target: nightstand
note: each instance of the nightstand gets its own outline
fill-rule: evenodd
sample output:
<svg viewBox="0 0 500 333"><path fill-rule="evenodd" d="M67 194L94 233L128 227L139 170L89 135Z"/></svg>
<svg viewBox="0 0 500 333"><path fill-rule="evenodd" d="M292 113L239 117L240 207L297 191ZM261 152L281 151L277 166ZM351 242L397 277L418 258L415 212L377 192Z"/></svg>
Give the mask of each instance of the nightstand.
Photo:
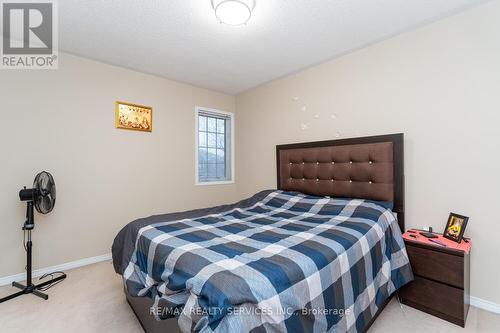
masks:
<svg viewBox="0 0 500 333"><path fill-rule="evenodd" d="M451 245L447 247L432 244L421 235L415 240L409 240L409 237L404 237L407 251L415 279L398 292L402 303L461 326L464 327L470 305L470 244L461 244L468 246L468 251L456 248ZM440 237L436 239L441 242L444 238ZM409 236L407 231L404 236Z"/></svg>

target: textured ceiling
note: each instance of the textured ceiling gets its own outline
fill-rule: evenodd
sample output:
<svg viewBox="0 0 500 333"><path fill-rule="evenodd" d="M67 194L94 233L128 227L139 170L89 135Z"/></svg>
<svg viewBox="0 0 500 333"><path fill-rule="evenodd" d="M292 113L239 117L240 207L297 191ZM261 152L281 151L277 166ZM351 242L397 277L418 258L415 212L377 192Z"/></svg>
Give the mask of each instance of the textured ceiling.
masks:
<svg viewBox="0 0 500 333"><path fill-rule="evenodd" d="M200 86L228 93L235 94L264 83L399 33L485 2L489 0L258 0L252 17L247 26L231 26L219 24L208 0L59 0L59 46L62 51Z"/></svg>

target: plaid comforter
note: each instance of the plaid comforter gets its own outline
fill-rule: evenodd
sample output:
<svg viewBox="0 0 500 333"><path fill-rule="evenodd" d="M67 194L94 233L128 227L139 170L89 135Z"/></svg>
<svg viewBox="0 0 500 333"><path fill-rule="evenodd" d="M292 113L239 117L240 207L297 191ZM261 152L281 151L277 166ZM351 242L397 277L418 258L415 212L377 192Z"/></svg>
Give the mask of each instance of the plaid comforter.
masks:
<svg viewBox="0 0 500 333"><path fill-rule="evenodd" d="M233 209L225 212L197 218L151 224L140 229L133 254L123 274L127 292L133 296L147 296L155 299L157 319L162 319L176 315L183 332L362 332L377 310L392 293L414 278L411 270L399 227L389 205L379 202L355 199L336 199L308 196L294 192L273 191L251 207Z"/></svg>

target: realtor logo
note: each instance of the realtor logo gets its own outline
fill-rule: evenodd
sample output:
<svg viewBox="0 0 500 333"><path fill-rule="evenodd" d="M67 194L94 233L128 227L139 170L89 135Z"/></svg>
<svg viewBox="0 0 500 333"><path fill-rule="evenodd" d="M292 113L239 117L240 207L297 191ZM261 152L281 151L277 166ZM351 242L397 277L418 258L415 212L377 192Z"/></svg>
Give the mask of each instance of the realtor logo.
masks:
<svg viewBox="0 0 500 333"><path fill-rule="evenodd" d="M5 1L1 3L2 32L1 65L1 69L57 69L57 62L58 58L57 47L57 27L56 4L51 1L23 2L15 1Z"/></svg>

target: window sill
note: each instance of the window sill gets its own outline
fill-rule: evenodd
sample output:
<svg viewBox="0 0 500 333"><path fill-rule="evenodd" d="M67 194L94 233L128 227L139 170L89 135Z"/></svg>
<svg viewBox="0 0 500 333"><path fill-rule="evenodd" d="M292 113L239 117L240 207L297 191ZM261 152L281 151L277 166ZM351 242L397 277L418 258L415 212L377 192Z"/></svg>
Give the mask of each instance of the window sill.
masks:
<svg viewBox="0 0 500 333"><path fill-rule="evenodd" d="M202 186L219 185L225 185L234 184L234 180L230 180L228 181L212 181L202 182L196 181L195 184L197 186Z"/></svg>

